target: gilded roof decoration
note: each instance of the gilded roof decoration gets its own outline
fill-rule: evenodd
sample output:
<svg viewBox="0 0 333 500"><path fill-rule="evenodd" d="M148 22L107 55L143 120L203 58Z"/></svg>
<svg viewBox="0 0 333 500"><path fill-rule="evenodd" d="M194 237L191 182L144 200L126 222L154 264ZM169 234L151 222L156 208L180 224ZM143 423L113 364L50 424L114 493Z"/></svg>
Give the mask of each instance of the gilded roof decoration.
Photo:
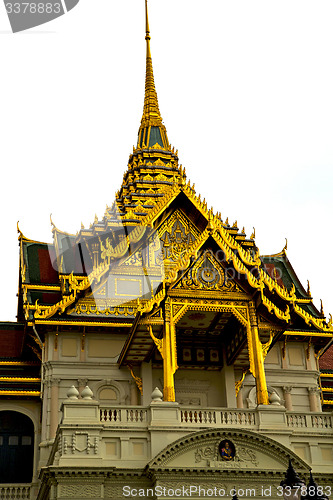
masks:
<svg viewBox="0 0 333 500"><path fill-rule="evenodd" d="M104 217L100 221L96 215L88 230L82 225L78 235L70 235L59 230L51 221L54 238L53 256L49 258L48 266L53 268L52 280L48 283L39 276L32 276L32 250L26 250L29 244L39 244L24 237L20 231L20 268L22 284L22 308L28 321L34 320L44 322L56 317L66 320L72 315L80 318L102 316L116 317L128 316L131 320L138 311L141 316L159 307L168 295L168 287L174 291L183 288L193 293L210 292L223 294L229 292L256 294L262 311L275 316L269 316L271 321L290 323L295 317L302 319L306 325L326 335L333 334L332 316L327 322L322 309L319 313L312 304L309 286L307 292L303 289L286 258L287 241L281 253L270 256L261 256L255 242L255 228L247 240L244 226L239 233L237 220L230 227L228 218L223 222L221 215L208 208L206 199L196 194L195 187L186 177L186 170L179 164L178 151L170 145L159 107L154 78L150 42L151 41L146 1L146 69L143 113L138 133L137 144L129 158L127 170L124 174L121 188L116 194L116 200L111 206L107 205ZM129 297L126 304L113 304L108 294L110 267L118 258L123 276L123 287L125 281L139 282L138 269L142 267L142 275L151 279L152 298L139 296L136 304ZM146 262L144 242L148 228L158 232L161 249L155 249L151 241ZM166 269L162 288L153 283L158 267ZM223 266L208 251L213 246L224 253ZM234 269L237 280L228 281L228 267ZM74 267L85 249L86 266L79 262L81 266ZM93 285L97 288L96 300L91 298ZM53 294L49 304L45 299L44 293ZM153 267L152 276L148 276L146 265ZM278 274L281 270L286 273L282 277ZM57 273L57 283L54 277Z"/></svg>

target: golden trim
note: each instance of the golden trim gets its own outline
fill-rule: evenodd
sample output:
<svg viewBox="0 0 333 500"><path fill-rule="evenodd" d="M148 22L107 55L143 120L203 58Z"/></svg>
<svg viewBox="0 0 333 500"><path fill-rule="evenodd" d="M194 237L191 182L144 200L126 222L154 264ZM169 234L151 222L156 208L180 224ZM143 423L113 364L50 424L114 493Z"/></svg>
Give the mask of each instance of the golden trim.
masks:
<svg viewBox="0 0 333 500"><path fill-rule="evenodd" d="M25 283L23 283L22 286L22 288L24 288L32 290L38 290L57 291L61 291L61 287L58 285L33 285Z"/></svg>
<svg viewBox="0 0 333 500"><path fill-rule="evenodd" d="M130 371L131 375L135 382L140 392L141 396L143 395L143 385L142 378L139 377L134 375L133 369L131 365L127 365L127 366Z"/></svg>
<svg viewBox="0 0 333 500"><path fill-rule="evenodd" d="M22 396L40 396L41 392L39 391L23 391L5 390L0 390L0 396L3 395Z"/></svg>
<svg viewBox="0 0 333 500"><path fill-rule="evenodd" d="M333 333L318 332L308 331L288 331L286 330L283 334L283 335L288 336L300 336L319 337L329 337L329 338L333 337Z"/></svg>
<svg viewBox="0 0 333 500"><path fill-rule="evenodd" d="M58 228L57 227L54 223L52 219L52 214L50 214L50 221L52 228L52 233L56 232L63 235L75 237L76 235L77 234L70 233L63 231L62 231Z"/></svg>
<svg viewBox="0 0 333 500"><path fill-rule="evenodd" d="M158 307L166 295L165 286L164 282L163 281L163 286L161 290L149 300L145 303L144 304L140 304L138 299L138 306L137 310L140 314L141 315L145 313L151 312L155 305Z"/></svg>
<svg viewBox="0 0 333 500"><path fill-rule="evenodd" d="M329 373L321 372L320 375L320 377L331 378L333 378L333 373Z"/></svg>
<svg viewBox="0 0 333 500"><path fill-rule="evenodd" d="M249 370L243 369L243 372L241 377L240 380L235 382L235 389L236 397L237 397L239 392L242 387L243 382L248 371Z"/></svg>
<svg viewBox="0 0 333 500"><path fill-rule="evenodd" d="M15 366L15 365L22 366L39 366L39 363L36 361L0 361L0 365L4 365ZM32 322L31 325L32 327Z"/></svg>
<svg viewBox="0 0 333 500"><path fill-rule="evenodd" d="M51 243L43 242L30 239L25 236L19 228L19 221L17 221L17 231L19 234L19 235L18 239L24 241L31 243L33 243L45 245L54 245Z"/></svg>
<svg viewBox="0 0 333 500"><path fill-rule="evenodd" d="M148 331L153 341L156 346L162 357L162 359L164 355L164 351L163 338L161 339L156 338L153 332L151 324L149 324L148 327Z"/></svg>
<svg viewBox="0 0 333 500"><path fill-rule="evenodd" d="M35 382L40 382L41 380L41 378L34 377L30 378L18 377L0 377L0 381L4 381L19 382L28 382L26 383Z"/></svg>
<svg viewBox="0 0 333 500"><path fill-rule="evenodd" d="M270 336L270 338L268 342L264 344L261 343L262 352L263 356L263 359L264 361L268 353L269 347L271 346L274 336L274 335L271 331Z"/></svg>
<svg viewBox="0 0 333 500"><path fill-rule="evenodd" d="M275 254L270 254L260 256L266 258L275 257L281 257L286 255L287 245L287 237L286 239L285 237L286 241L284 248L279 252Z"/></svg>
<svg viewBox="0 0 333 500"><path fill-rule="evenodd" d="M132 323L123 323L101 322L87 322L82 321L78 322L72 321L63 320L65 321L49 320L36 320L34 323L29 321L28 326L32 326L34 324L45 324L63 326L61 325L82 326L101 326L124 327L128 327L132 326Z"/></svg>
<svg viewBox="0 0 333 500"><path fill-rule="evenodd" d="M107 306L103 308L103 304L99 304L95 301L92 303L80 303L76 304L75 309L75 313L79 315L88 315L92 314L101 315L120 316L118 315L125 316L131 316L135 317L137 310L137 304L133 305L126 305L120 306L122 305ZM102 299L104 303L106 302Z"/></svg>

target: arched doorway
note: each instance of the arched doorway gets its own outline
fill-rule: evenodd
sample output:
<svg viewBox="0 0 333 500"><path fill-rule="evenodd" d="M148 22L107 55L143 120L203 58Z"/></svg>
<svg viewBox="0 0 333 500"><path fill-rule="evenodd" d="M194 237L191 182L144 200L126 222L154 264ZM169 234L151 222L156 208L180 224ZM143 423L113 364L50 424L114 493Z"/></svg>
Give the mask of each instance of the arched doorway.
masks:
<svg viewBox="0 0 333 500"><path fill-rule="evenodd" d="M33 469L34 438L34 428L33 423L30 418L23 414L15 411L0 411L0 483L29 483L32 481Z"/></svg>

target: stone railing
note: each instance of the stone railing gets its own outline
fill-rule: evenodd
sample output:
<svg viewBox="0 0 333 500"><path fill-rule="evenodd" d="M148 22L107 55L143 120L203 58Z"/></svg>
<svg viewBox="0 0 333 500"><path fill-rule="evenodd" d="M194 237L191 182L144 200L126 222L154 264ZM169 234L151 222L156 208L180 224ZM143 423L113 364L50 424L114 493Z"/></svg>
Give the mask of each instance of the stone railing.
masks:
<svg viewBox="0 0 333 500"><path fill-rule="evenodd" d="M286 416L287 422L287 426L296 429L305 429L314 430L318 431L327 429L333 431L333 414L317 413L286 412Z"/></svg>
<svg viewBox="0 0 333 500"><path fill-rule="evenodd" d="M112 408L103 406L104 407L100 407L100 421L107 424L108 423L134 424L147 424L147 414L148 410L145 408L137 406L135 407Z"/></svg>
<svg viewBox="0 0 333 500"><path fill-rule="evenodd" d="M232 426L239 425L246 427L254 427L256 423L255 414L253 410L243 410L214 409L204 409L196 408L198 409L180 407L181 423L189 425L198 424L199 426L203 425L224 426L228 425Z"/></svg>
<svg viewBox="0 0 333 500"><path fill-rule="evenodd" d="M239 425L246 427L254 427L256 424L256 416L254 411L245 409L239 410L232 410L217 408L205 408L179 407L179 423L183 426L223 426L228 425L232 426ZM150 414L149 409L140 406L122 407L106 407L105 405L100 408L100 422L107 424L118 424L121 426L129 424L140 424L147 425Z"/></svg>
<svg viewBox="0 0 333 500"><path fill-rule="evenodd" d="M214 430L228 432L235 429L262 434L284 444L289 442L290 450L300 436L307 435L318 449L318 436L327 438L327 445L332 446L333 415L328 413L286 411L285 407L278 405L259 405L255 408L248 409L184 406L176 402L163 402L160 397L153 399L149 406L122 406L101 404L88 395L88 388L86 397L78 398L72 388L69 397L62 404L62 418L51 454L52 460L47 464L62 467L77 467L78 463L90 465L115 467L120 460L129 461L136 467L145 467L149 459L157 456L170 442L170 434L174 442L192 433ZM0 492L0 499L9 497ZM21 497L12 495L14 499Z"/></svg>
<svg viewBox="0 0 333 500"><path fill-rule="evenodd" d="M30 494L31 486L29 485L11 484L8 484L4 485L0 485L0 499L3 500L29 500L30 498Z"/></svg>
<svg viewBox="0 0 333 500"><path fill-rule="evenodd" d="M179 406L176 410L179 428L186 428L191 427L195 428L206 427L233 427L237 426L254 430L262 429L262 425L268 422L270 418L271 411L267 414L267 418L262 418L263 409L235 409L192 407ZM124 407L114 407L103 405L99 410L101 423L108 427L110 425L120 427L136 427L147 428L152 419L151 407L132 406ZM280 408L269 408L279 414L279 426L292 429L294 433L298 429L318 432L333 431L333 414L305 412L290 412ZM277 420L272 420L273 424Z"/></svg>

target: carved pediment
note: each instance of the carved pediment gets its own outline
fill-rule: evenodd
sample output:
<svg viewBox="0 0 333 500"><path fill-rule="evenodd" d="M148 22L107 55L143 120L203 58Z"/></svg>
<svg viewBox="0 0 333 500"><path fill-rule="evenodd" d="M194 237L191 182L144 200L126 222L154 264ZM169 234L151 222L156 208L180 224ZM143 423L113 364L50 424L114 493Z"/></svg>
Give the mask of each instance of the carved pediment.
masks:
<svg viewBox="0 0 333 500"><path fill-rule="evenodd" d="M188 270L174 286L175 289L186 289L212 291L236 292L240 292L242 291L238 285L227 276L224 269L214 256L212 252L207 249L191 266Z"/></svg>
<svg viewBox="0 0 333 500"><path fill-rule="evenodd" d="M245 470L252 469L271 472L276 471L282 472L286 470L290 458L292 458L296 469L307 470L307 464L289 449L272 439L263 436L252 431L237 430L233 428L228 429L224 428L203 432L194 433L184 437L171 444L161 452L150 462L149 467L154 468L175 469L180 468L220 469L224 470L229 469Z"/></svg>
<svg viewBox="0 0 333 500"><path fill-rule="evenodd" d="M169 263L177 262L189 249L200 235L199 231L196 227L185 215L180 209L176 209L163 223L158 230L159 236L163 246L163 258L166 264Z"/></svg>

